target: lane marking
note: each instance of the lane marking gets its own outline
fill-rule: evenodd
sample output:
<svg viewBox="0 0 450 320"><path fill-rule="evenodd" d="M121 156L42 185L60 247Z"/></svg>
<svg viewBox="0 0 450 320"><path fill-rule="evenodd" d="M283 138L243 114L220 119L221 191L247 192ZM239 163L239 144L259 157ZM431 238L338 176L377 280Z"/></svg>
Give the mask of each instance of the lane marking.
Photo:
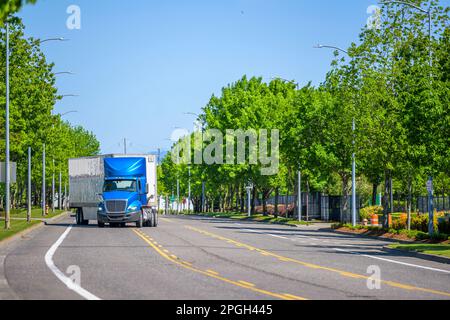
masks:
<svg viewBox="0 0 450 320"><path fill-rule="evenodd" d="M282 239L288 240L290 239L285 237L272 234L268 234L269 236Z"/></svg>
<svg viewBox="0 0 450 320"><path fill-rule="evenodd" d="M250 245L239 242L204 230L189 226L185 226L185 228L204 235L223 241L235 244L240 244L240 247L243 247L251 251L255 251L265 256L269 256L277 259L277 260L289 262L301 265L309 268L326 271L333 272L345 277L362 279L366 280L371 278L369 276L357 274L345 271L313 264L287 257L282 256L265 250L254 247ZM381 282L390 286L403 289L408 287L408 290L412 290L439 295L443 296L450 297L450 293L436 290L417 287L407 285L391 281L382 280Z"/></svg>
<svg viewBox="0 0 450 320"><path fill-rule="evenodd" d="M48 251L45 256L45 261L47 266L60 281L67 286L67 288L75 292L79 295L87 300L101 300L101 299L83 288L75 283L56 267L53 260L53 257L59 247L63 242L72 229L72 226L70 226L53 245Z"/></svg>
<svg viewBox="0 0 450 320"><path fill-rule="evenodd" d="M255 287L251 287L244 285L237 281L231 280L221 276L199 269L195 267L184 264L178 260L167 254L151 242L147 240L143 233L134 229L133 228L133 232L153 248L159 255L171 262L191 271L219 280L226 283L230 284L261 294L273 297L284 300L308 300L300 297L292 298L295 296L289 297L283 294L280 294L261 289Z"/></svg>
<svg viewBox="0 0 450 320"><path fill-rule="evenodd" d="M341 249L335 248L334 250L341 252L344 252L369 258L388 262L407 266L438 272L450 274L450 271L435 268L418 265L389 259L380 257L363 254L357 252Z"/></svg>
<svg viewBox="0 0 450 320"><path fill-rule="evenodd" d="M336 248L332 250L349 253L357 255L368 258L374 259L391 263L396 264L422 269L435 272L439 272L443 273L450 274L450 271L436 268L428 267L420 265L398 261L396 260L379 257L374 256L355 252L342 249L336 249ZM249 229L242 229L245 231L263 235L267 235L272 237L294 241L302 241L299 239L282 237L275 234L267 233ZM328 240L321 240L314 238L300 235L296 235L295 237L308 239L314 241L318 241L324 243L332 243ZM339 244L340 246L350 248L360 249L365 244L357 245L343 244ZM311 247L315 244L311 242L306 243ZM336 245L336 243L333 244Z"/></svg>

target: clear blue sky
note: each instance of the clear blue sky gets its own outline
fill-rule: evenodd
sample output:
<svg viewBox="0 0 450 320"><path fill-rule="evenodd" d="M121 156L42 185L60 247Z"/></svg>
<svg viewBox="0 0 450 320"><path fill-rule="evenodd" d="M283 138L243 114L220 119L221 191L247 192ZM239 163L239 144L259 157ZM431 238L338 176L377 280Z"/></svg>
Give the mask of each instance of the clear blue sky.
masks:
<svg viewBox="0 0 450 320"><path fill-rule="evenodd" d="M24 21L27 35L43 38L59 36L70 38L70 42L50 42L42 45L49 60L55 62L57 71L74 71L76 76L58 76L58 85L60 94L80 94L75 98L66 98L57 104L55 112L62 113L77 109L79 113L66 115L67 120L93 131L100 141L104 153L122 152L124 136L128 139L130 152L141 153L161 148L168 149L172 143L167 140L175 127L192 128L194 117L184 115L185 111L199 113L213 93L219 93L222 87L246 75L263 77L267 79L277 76L297 80L301 85L311 81L315 84L321 83L329 67L333 52L326 50L312 49L317 42L345 47L358 39L358 34L368 18L367 7L376 4L376 0L183 0L137 0L133 1L115 0L38 0L37 5L25 7L20 14ZM67 7L76 3L81 8L82 30L66 29ZM444 4L449 5L449 0L440 0Z"/></svg>

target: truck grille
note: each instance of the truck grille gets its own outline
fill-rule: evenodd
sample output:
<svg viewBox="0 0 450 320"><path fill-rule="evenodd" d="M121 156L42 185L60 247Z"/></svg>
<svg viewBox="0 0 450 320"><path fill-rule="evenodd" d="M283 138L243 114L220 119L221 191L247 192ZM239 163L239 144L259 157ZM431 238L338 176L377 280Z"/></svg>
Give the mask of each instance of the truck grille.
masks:
<svg viewBox="0 0 450 320"><path fill-rule="evenodd" d="M122 200L106 200L105 203L106 211L109 213L124 213L126 212L127 202L128 201Z"/></svg>

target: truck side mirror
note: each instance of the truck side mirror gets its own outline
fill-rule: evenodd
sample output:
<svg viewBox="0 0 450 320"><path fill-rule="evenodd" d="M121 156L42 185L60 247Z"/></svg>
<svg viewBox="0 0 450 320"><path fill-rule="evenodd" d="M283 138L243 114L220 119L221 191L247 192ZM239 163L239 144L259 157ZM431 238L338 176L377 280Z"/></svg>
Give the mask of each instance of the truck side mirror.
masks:
<svg viewBox="0 0 450 320"><path fill-rule="evenodd" d="M145 187L145 194L148 194L149 192L149 184L147 183Z"/></svg>

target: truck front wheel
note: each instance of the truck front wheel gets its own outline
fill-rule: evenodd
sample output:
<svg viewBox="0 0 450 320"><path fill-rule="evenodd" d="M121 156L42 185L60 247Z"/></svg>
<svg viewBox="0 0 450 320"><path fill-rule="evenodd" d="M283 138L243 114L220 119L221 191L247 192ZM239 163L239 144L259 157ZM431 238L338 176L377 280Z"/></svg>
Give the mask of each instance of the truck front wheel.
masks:
<svg viewBox="0 0 450 320"><path fill-rule="evenodd" d="M140 229L141 228L142 228L144 223L143 219L143 215L142 212L139 216L139 220L136 223L136 227Z"/></svg>

